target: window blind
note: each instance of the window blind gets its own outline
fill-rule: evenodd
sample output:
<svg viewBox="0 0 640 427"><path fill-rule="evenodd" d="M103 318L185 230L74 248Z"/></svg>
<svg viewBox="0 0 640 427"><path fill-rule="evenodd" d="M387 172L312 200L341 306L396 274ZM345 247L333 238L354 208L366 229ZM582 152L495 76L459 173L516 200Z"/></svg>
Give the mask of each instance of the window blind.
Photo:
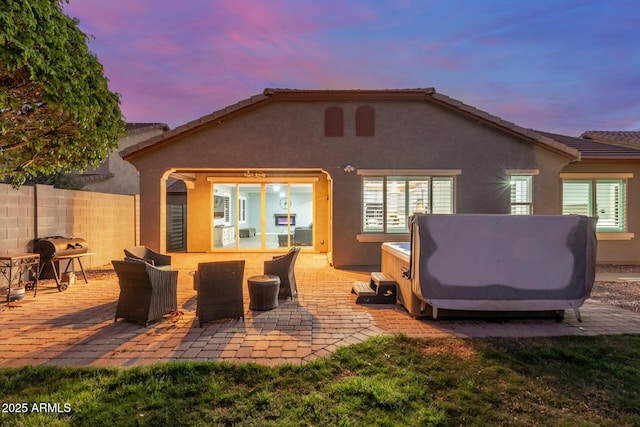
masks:
<svg viewBox="0 0 640 427"><path fill-rule="evenodd" d="M405 179L399 178L387 178L387 189L386 222L387 232L405 232L406 228L406 202L407 198L406 192L407 188Z"/></svg>
<svg viewBox="0 0 640 427"><path fill-rule="evenodd" d="M511 187L511 214L524 215L532 214L532 176L517 175L519 176L512 176L510 181Z"/></svg>
<svg viewBox="0 0 640 427"><path fill-rule="evenodd" d="M453 213L453 178L449 177L434 177L432 180L432 201L430 213L439 214L449 214Z"/></svg>
<svg viewBox="0 0 640 427"><path fill-rule="evenodd" d="M593 212L592 203L592 181L563 181L563 214L571 214L592 216Z"/></svg>
<svg viewBox="0 0 640 427"><path fill-rule="evenodd" d="M453 213L453 206L454 188L453 177L398 176L378 177L363 177L363 232L408 233L408 217L415 213L437 213L446 214Z"/></svg>
<svg viewBox="0 0 640 427"><path fill-rule="evenodd" d="M384 179L381 177L368 177L363 179L363 231L368 232L384 232L384 213L383 209L384 191Z"/></svg>
<svg viewBox="0 0 640 427"><path fill-rule="evenodd" d="M625 200L624 182L617 180L598 180L596 183L596 213L598 217L598 228L602 230L623 231L626 229Z"/></svg>
<svg viewBox="0 0 640 427"><path fill-rule="evenodd" d="M598 217L597 230L602 231L619 232L626 231L626 180L614 179L596 179L592 180L563 180L563 214L574 214Z"/></svg>

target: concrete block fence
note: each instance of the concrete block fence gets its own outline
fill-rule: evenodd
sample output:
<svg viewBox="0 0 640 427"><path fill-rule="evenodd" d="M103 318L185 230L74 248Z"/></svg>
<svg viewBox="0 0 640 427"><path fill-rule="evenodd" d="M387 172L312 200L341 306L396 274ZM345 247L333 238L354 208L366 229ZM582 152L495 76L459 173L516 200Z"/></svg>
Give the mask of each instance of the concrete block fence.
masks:
<svg viewBox="0 0 640 427"><path fill-rule="evenodd" d="M94 256L83 259L83 265L88 268L109 264L112 259L122 259L124 247L136 245L139 241L139 195L122 195L57 189L46 185L24 186L17 190L6 184L0 184L0 255L31 252L34 239L51 236L77 237L85 239L88 243L90 252L96 252Z"/></svg>

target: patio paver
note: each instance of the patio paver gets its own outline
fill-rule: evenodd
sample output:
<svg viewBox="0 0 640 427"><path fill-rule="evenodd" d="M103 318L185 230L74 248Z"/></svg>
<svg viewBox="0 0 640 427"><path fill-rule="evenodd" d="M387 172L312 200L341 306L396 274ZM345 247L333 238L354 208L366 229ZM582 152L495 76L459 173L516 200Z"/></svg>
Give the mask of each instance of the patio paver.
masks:
<svg viewBox="0 0 640 427"><path fill-rule="evenodd" d="M351 288L354 281L368 281L368 273L332 269L323 255L301 253L296 264L299 298L283 302L274 310L263 312L249 310L246 278L262 273L263 261L270 258L272 254L173 254L174 268L179 269L178 301L182 316L167 319L147 327L121 320L112 322L119 292L115 274L97 276L91 271L89 284L78 283L61 293L53 286L43 281L34 300L31 292L12 308L0 305L0 366L13 367L29 365L84 366L132 366L179 360L206 361L254 362L266 365L286 363L300 364L333 353L338 347L360 342L377 335L403 333L412 337L487 337L494 336L519 337L640 333L640 315L589 299L581 309L583 322L579 324L572 311L567 311L564 321L558 323L550 319L527 319L499 321L414 319L400 305L357 305ZM188 271L195 269L198 262L240 258L247 259L244 278L245 320L229 320L206 323L201 329L195 317L196 295Z"/></svg>

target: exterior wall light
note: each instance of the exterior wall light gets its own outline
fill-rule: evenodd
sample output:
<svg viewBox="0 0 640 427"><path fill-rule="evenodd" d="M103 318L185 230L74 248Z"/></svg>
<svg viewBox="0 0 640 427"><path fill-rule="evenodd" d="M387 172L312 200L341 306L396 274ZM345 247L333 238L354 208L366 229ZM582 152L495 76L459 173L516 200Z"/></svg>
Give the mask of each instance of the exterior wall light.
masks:
<svg viewBox="0 0 640 427"><path fill-rule="evenodd" d="M245 177L250 178L262 178L266 177L266 173L262 172L256 172L246 171L244 174Z"/></svg>
<svg viewBox="0 0 640 427"><path fill-rule="evenodd" d="M355 171L355 167L350 164L349 164L344 167L344 171L348 173L353 173L351 172Z"/></svg>

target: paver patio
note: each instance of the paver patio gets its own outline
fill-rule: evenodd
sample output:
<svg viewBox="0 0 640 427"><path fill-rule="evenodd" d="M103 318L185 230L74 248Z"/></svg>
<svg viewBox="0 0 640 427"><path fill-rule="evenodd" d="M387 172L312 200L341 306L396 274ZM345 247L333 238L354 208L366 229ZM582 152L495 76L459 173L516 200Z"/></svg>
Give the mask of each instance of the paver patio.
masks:
<svg viewBox="0 0 640 427"><path fill-rule="evenodd" d="M272 254L173 254L173 266L179 270L178 289L178 303L183 315L156 323L147 327L121 320L112 322L119 292L116 274L105 274L98 269L90 273L88 285L81 280L64 292L59 292L50 281L41 282L36 299L31 292L12 308L0 305L0 367L14 367L28 365L92 366L131 366L181 360L206 361L254 362L266 365L286 363L303 363L331 353L339 346L357 343L376 335L402 333L414 337L454 336L459 337L584 335L640 333L640 315L589 299L581 309L583 322L579 323L571 311L567 311L564 321L558 323L550 319L531 319L496 321L414 319L399 305L357 305L350 291L354 281L368 281L368 272L337 270L329 266L324 255L303 253L298 257L296 267L299 295L296 300L283 302L274 310L263 312L249 310L246 277L262 273L263 261L271 258ZM230 320L207 323L200 329L195 315L196 296L189 273L201 262L246 258L244 279L245 320Z"/></svg>

